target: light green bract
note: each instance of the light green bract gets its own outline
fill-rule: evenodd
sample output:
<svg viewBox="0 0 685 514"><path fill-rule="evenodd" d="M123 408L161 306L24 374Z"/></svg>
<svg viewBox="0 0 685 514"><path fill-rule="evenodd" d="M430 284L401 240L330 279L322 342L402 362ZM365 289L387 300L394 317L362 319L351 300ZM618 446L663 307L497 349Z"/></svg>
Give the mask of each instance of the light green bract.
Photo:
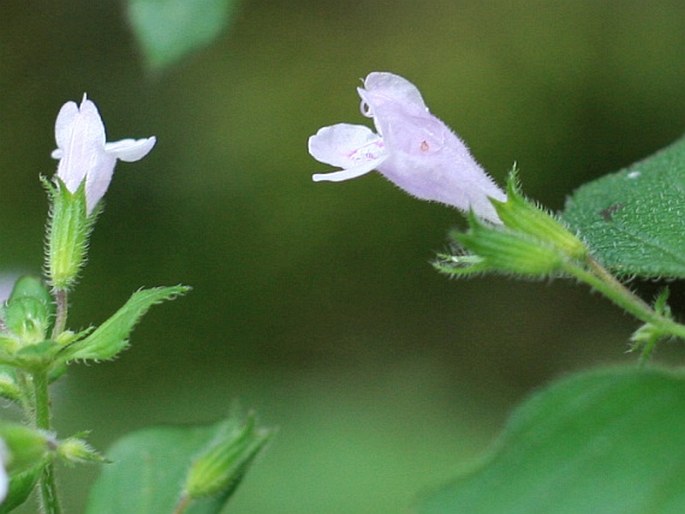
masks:
<svg viewBox="0 0 685 514"><path fill-rule="evenodd" d="M556 383L525 402L512 416L504 433L490 454L473 470L422 501L416 510L420 514L673 514L685 512L685 491L682 486L685 469L685 375L655 369L645 370L631 367L603 369L582 373Z"/></svg>
<svg viewBox="0 0 685 514"><path fill-rule="evenodd" d="M633 275L646 277L685 278L685 137L650 157L614 174L608 175L579 188L568 201L563 216L570 226L578 231L590 248L594 257L610 270L618 275Z"/></svg>

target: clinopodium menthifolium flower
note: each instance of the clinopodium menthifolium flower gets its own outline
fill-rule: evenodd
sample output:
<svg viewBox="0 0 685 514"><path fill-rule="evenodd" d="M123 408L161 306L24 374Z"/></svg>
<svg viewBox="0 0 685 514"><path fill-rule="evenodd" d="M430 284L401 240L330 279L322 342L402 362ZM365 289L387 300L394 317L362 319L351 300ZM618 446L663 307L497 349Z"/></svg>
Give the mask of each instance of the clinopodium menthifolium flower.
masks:
<svg viewBox="0 0 685 514"><path fill-rule="evenodd" d="M363 88L357 88L361 99L361 111L363 115L373 118L377 134L365 126L342 123L322 128L308 140L309 153L318 161L342 168L339 172L312 175L314 181L342 181L360 176L375 169L408 193L420 199L439 202L466 211L471 210L480 217L495 223L501 222L489 198L505 201L506 196L473 158L465 144L444 123L429 112L418 89L404 78L388 72L372 72L365 78Z"/></svg>
<svg viewBox="0 0 685 514"><path fill-rule="evenodd" d="M106 143L105 128L96 106L84 95L79 107L73 100L64 104L58 114L55 125L55 137L58 148L52 152L51 156L59 160L57 175L65 184L69 191L75 193L85 178L85 189L88 215L90 214L109 186L117 159L127 162L133 162L141 159L150 152L156 141L155 137L140 139L125 139L110 143Z"/></svg>

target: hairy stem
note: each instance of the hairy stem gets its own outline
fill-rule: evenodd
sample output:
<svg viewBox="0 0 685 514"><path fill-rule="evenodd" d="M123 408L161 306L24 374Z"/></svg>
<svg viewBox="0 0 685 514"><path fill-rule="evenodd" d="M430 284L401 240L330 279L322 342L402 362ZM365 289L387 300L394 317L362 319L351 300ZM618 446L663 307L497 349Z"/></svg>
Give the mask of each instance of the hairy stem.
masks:
<svg viewBox="0 0 685 514"><path fill-rule="evenodd" d="M49 382L47 370L33 372L31 376L33 387L33 410L35 427L49 432L51 428L51 404L49 394ZM45 514L61 514L62 510L60 504L56 486L54 463L49 459L43 468L39 483L41 512ZM55 321L51 336L52 340L56 338L65 330L67 320L68 304L68 295L66 289L55 289L54 295L56 310Z"/></svg>
<svg viewBox="0 0 685 514"><path fill-rule="evenodd" d="M34 423L37 428L47 431L51 431L50 401L48 387L48 379L46 371L34 372L32 376L33 380L35 408L35 416ZM53 463L50 459L44 467L42 473L39 483L41 509L44 514L59 514L62 512L57 492Z"/></svg>
<svg viewBox="0 0 685 514"><path fill-rule="evenodd" d="M54 339L58 336L65 330L67 318L68 306L68 294L66 289L55 289L55 294L56 315L52 333L52 339Z"/></svg>
<svg viewBox="0 0 685 514"><path fill-rule="evenodd" d="M659 328L662 332L685 340L685 326L660 313L656 312L652 307L634 293L611 274L600 264L589 256L585 267L569 263L565 266L565 270L577 279L586 283L628 312L640 320Z"/></svg>

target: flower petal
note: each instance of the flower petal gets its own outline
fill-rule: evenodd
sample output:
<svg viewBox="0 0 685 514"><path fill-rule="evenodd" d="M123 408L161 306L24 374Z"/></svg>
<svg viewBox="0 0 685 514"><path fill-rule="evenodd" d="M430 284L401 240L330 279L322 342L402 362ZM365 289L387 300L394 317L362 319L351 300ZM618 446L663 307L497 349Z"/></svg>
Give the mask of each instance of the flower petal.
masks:
<svg viewBox="0 0 685 514"><path fill-rule="evenodd" d="M377 162L371 162L358 166L349 168L336 172L312 175L312 180L316 182L324 181L339 182L358 177L368 173L375 169Z"/></svg>
<svg viewBox="0 0 685 514"><path fill-rule="evenodd" d="M152 137L140 139L125 139L118 141L105 144L105 152L110 155L125 162L132 162L140 160L150 152L156 143L156 139L153 135Z"/></svg>
<svg viewBox="0 0 685 514"><path fill-rule="evenodd" d="M440 120L429 112L415 87L403 78L387 73L371 73L365 82L366 89L359 89L359 94L367 105L378 131L382 136L390 157L377 169L381 174L412 195L421 199L438 202L453 206L463 211L472 210L482 218L498 223L499 219L488 197L503 200L507 197L477 163L462 140L457 136Z"/></svg>
<svg viewBox="0 0 685 514"><path fill-rule="evenodd" d="M0 439L0 504L4 501L7 495L9 487L9 477L5 467L9 459L9 451L4 441Z"/></svg>
<svg viewBox="0 0 685 514"><path fill-rule="evenodd" d="M99 155L99 158L88 171L86 178L86 187L85 185L86 195L87 211L89 215L104 195L110 185L116 163L116 157L102 151Z"/></svg>
<svg viewBox="0 0 685 514"><path fill-rule="evenodd" d="M97 164L104 149L105 137L104 126L96 107L92 102L86 99L84 94L84 98L79 108L74 111L75 105L72 101L67 103L61 109L56 122L55 132L58 149L52 154L58 156L60 160L58 165L57 174L65 183L68 189L74 193L85 177Z"/></svg>
<svg viewBox="0 0 685 514"><path fill-rule="evenodd" d="M381 137L371 131L368 127L343 123L321 128L315 135L310 137L308 143L309 154L321 162L343 168L350 168L371 163L379 163L386 159L385 147Z"/></svg>
<svg viewBox="0 0 685 514"><path fill-rule="evenodd" d="M364 88L357 88L362 100L362 113L368 116L373 116L373 104L381 104L387 102L391 102L403 106L403 108L409 111L428 111L420 92L412 83L400 76L386 72L373 72L368 75L364 81Z"/></svg>
<svg viewBox="0 0 685 514"><path fill-rule="evenodd" d="M71 135L71 127L79 111L78 107L75 102L69 101L63 105L58 114L55 124L55 139L58 147L59 148L52 153L52 157L56 159L61 158L61 150L67 145ZM59 151L60 155L54 155Z"/></svg>

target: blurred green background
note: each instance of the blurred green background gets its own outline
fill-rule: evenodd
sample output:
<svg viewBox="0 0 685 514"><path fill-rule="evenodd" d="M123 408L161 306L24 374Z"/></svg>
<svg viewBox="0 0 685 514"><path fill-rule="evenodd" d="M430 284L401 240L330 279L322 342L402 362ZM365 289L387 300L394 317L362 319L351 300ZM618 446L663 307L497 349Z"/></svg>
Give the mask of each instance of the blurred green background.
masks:
<svg viewBox="0 0 685 514"><path fill-rule="evenodd" d="M635 322L583 287L562 281L525 283L492 277L454 283L434 272L428 262L445 247L447 230L464 223L457 211L411 199L376 174L340 184L313 184L310 174L327 169L307 156L306 139L320 127L338 122L362 123L355 88L369 71L393 71L416 83L432 111L464 137L477 158L500 183L516 160L528 194L556 210L579 184L642 158L679 137L685 126L685 4L680 1L380 1L242 1L218 41L162 73L147 72L127 20L124 3L112 1L31 2L4 0L0 6L0 271L40 271L46 200L37 175L52 175L53 122L61 104L87 94L100 108L110 140L157 135L157 148L140 164L120 164L92 239L90 262L72 299L72 328L102 321L138 287L184 283L195 287L191 295L154 309L135 331L132 348L113 363L73 368L55 392L56 426L63 435L90 427L94 444L103 449L126 431L152 424L211 421L225 414L234 398L257 410L264 424L279 427L279 434L229 505L230 513L406 513L419 493L440 484L481 451L500 430L508 412L529 391L564 373L600 363L634 361L624 353ZM69 512L81 511L95 467L61 471ZM659 353L660 360L680 364L684 350L676 345Z"/></svg>

